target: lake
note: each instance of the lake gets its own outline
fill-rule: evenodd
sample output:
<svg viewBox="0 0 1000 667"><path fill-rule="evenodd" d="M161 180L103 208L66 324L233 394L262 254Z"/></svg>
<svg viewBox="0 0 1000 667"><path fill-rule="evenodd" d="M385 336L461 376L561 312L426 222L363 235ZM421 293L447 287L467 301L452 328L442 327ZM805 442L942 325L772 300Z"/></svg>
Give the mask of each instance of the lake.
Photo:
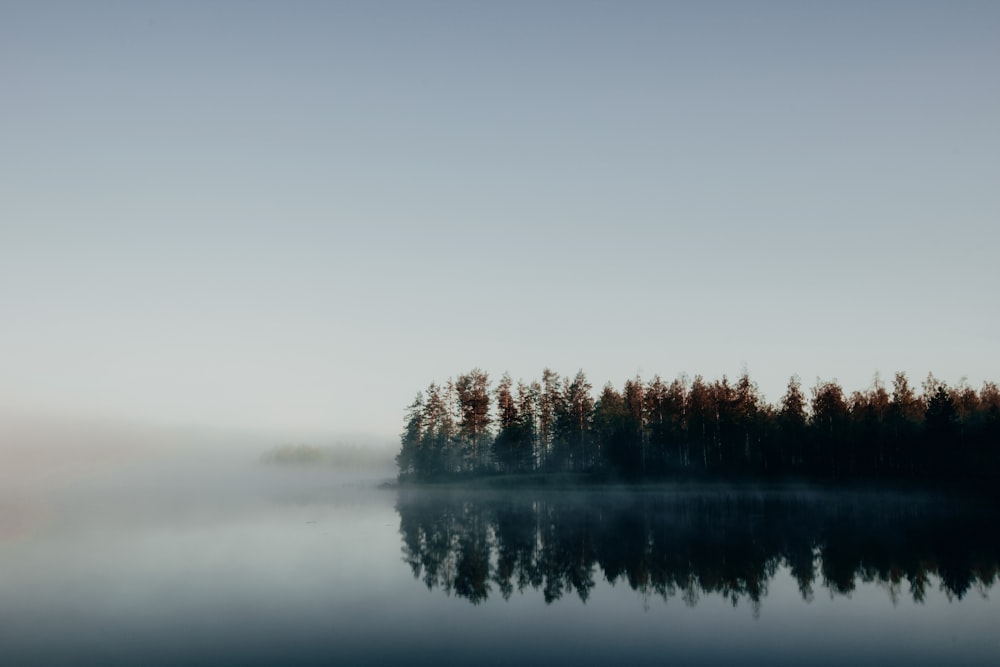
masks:
<svg viewBox="0 0 1000 667"><path fill-rule="evenodd" d="M543 664L994 665L1000 657L1000 608L996 583L1000 549L995 511L972 502L906 493L840 493L800 486L763 489L711 486L664 486L637 491L609 488L584 492L379 488L391 470L345 473L324 469L275 468L247 462L198 466L182 460L149 460L77 476L39 494L11 487L0 492L0 653L9 665L116 665Z"/></svg>

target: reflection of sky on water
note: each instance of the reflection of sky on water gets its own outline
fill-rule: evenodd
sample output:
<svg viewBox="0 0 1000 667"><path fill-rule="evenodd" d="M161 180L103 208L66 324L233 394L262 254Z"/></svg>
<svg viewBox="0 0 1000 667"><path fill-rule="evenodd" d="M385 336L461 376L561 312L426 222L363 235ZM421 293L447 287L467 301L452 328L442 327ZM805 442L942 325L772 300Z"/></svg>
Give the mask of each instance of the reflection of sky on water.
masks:
<svg viewBox="0 0 1000 667"><path fill-rule="evenodd" d="M131 468L132 478L117 476L79 485L52 498L54 514L28 538L0 545L0 643L14 664L316 664L381 663L397 659L419 664L537 664L548 662L659 664L663 663L838 664L987 664L1000 645L994 633L1000 619L998 607L973 591L960 602L949 602L933 578L924 604L915 604L904 591L895 605L883 586L861 582L850 596L831 596L819 585L812 603L803 602L796 582L783 566L770 582L757 619L744 601L735 607L719 595L702 595L693 609L678 598L643 597L622 581L610 586L598 570L587 604L570 594L546 606L540 593L529 588L506 601L494 594L481 605L425 587L402 561L396 494L321 471L278 471L247 467L225 474L149 465Z"/></svg>

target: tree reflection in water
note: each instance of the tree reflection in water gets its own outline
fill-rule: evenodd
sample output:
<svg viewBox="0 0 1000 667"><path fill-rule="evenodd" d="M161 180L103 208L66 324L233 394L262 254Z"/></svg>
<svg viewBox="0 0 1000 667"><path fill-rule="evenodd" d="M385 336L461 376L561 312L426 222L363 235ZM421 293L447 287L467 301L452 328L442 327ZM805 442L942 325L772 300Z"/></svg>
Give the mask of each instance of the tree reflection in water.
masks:
<svg viewBox="0 0 1000 667"><path fill-rule="evenodd" d="M646 597L679 598L692 607L702 595L721 595L737 605L742 599L757 613L773 577L783 565L796 580L803 599L811 600L818 585L835 595L850 595L859 582L876 582L886 588L894 603L903 595L903 584L914 601L922 602L934 576L949 599L960 599L975 588L983 594L996 582L1000 545L995 529L997 512L969 501L902 494L848 494L828 492L670 491L516 492L463 492L445 489L401 489L397 503L405 561L430 590L436 588L478 604L497 591L504 599L530 588L541 591L547 604L571 593L586 602L599 575L613 584L623 581Z"/></svg>

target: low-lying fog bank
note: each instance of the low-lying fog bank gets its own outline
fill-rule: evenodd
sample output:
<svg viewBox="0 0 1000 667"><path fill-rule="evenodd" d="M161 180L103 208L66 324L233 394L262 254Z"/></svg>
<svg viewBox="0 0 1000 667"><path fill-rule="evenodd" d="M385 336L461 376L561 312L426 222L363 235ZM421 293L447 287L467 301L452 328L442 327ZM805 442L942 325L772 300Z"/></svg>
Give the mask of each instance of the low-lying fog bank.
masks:
<svg viewBox="0 0 1000 667"><path fill-rule="evenodd" d="M272 435L228 433L198 428L170 427L18 414L0 414L0 543L26 537L48 522L75 519L92 527L117 521L184 520L232 511L251 511L262 502L272 502L275 498L302 499L346 489L373 488L395 476L390 448L375 441L362 444L340 444L328 447L305 445L291 449L276 445ZM279 461L288 451L315 453L313 461ZM287 465L267 465L268 460Z"/></svg>

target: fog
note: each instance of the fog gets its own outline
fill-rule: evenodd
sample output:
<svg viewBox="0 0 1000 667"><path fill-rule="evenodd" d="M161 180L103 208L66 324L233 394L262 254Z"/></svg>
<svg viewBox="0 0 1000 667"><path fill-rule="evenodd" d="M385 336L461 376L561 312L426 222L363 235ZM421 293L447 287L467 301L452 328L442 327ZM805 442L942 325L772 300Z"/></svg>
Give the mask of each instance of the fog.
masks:
<svg viewBox="0 0 1000 667"><path fill-rule="evenodd" d="M249 626L260 632L289 624L288 637L310 606L328 600L331 589L345 593L343 575L354 576L373 562L372 554L355 548L392 510L392 493L378 487L393 475L390 452L377 446L333 441L315 448L331 455L312 465L271 465L262 461L264 453L282 446L269 436L7 414L0 424L0 615L0 644L11 665L225 663L233 638ZM392 528L366 546L390 561L397 560L398 541ZM361 602L373 593L367 588L352 595ZM254 660L239 650L242 664ZM289 603L297 611L286 618Z"/></svg>
<svg viewBox="0 0 1000 667"><path fill-rule="evenodd" d="M803 487L774 491L724 486L564 492L394 488L391 449L334 439L312 442L175 427L44 419L21 415L5 418L0 456L0 642L5 660L18 665L392 664L541 664L570 659L579 664L661 664L666 656L688 664L777 664L937 664L946 657L949 664L986 665L997 649L997 611L991 600L998 558L993 534L977 530L993 520L954 522L933 497L875 493L847 495ZM924 524L945 519L950 527L943 539Z"/></svg>
<svg viewBox="0 0 1000 667"><path fill-rule="evenodd" d="M268 455L290 448L270 434L236 433L194 428L6 413L0 415L0 543L45 529L46 524L85 525L90 529L104 525L123 530L137 529L151 521L200 521L227 512L250 511L277 498L307 498L310 494L332 493L341 488L371 486L394 476L391 447L375 439L351 443L332 437L329 444L296 444L321 455L315 460L277 465L265 464Z"/></svg>

